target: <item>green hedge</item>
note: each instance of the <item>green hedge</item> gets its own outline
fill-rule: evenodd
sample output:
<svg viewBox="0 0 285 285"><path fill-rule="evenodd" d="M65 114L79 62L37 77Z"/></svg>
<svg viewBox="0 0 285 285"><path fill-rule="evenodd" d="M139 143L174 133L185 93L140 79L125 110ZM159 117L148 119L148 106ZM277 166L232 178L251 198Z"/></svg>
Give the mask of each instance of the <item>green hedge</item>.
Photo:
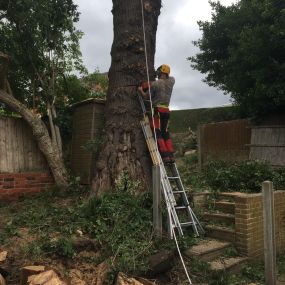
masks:
<svg viewBox="0 0 285 285"><path fill-rule="evenodd" d="M234 106L228 107L204 108L199 109L181 110L175 110L171 112L170 128L172 133L179 133L188 131L189 127L193 130L197 130L198 125L207 123L225 121L240 119L241 117L239 113L238 108Z"/></svg>

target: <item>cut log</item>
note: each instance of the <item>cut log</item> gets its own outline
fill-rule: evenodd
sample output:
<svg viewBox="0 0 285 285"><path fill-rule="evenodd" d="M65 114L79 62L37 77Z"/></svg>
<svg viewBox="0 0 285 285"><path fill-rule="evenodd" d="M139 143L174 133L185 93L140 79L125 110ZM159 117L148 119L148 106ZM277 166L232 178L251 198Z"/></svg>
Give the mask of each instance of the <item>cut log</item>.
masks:
<svg viewBox="0 0 285 285"><path fill-rule="evenodd" d="M29 276L41 273L41 272L45 271L45 267L43 266L28 266L21 268L20 281L20 285L27 285L28 279Z"/></svg>
<svg viewBox="0 0 285 285"><path fill-rule="evenodd" d="M152 285L156 284L148 280L141 278L139 278L139 280L135 278L131 278L124 274L125 273L120 272L117 277L117 279L115 285L130 285L128 284L137 285Z"/></svg>
<svg viewBox="0 0 285 285"><path fill-rule="evenodd" d="M61 281L57 274L52 270L51 270L36 274L38 275L33 275L29 277L28 278L28 285L66 285L68 284L62 281Z"/></svg>
<svg viewBox="0 0 285 285"><path fill-rule="evenodd" d="M108 261L106 261L102 262L102 263L98 265L96 272L95 283L95 285L103 285L104 283L104 281L108 272L110 268L110 264L109 266Z"/></svg>
<svg viewBox="0 0 285 285"><path fill-rule="evenodd" d="M5 260L7 256L7 251L4 251L0 252L0 262L6 261Z"/></svg>
<svg viewBox="0 0 285 285"><path fill-rule="evenodd" d="M72 271L71 269L69 273L70 283L72 285L86 285L86 283L83 279L83 275L82 275L81 271L80 271L76 269L72 269Z"/></svg>

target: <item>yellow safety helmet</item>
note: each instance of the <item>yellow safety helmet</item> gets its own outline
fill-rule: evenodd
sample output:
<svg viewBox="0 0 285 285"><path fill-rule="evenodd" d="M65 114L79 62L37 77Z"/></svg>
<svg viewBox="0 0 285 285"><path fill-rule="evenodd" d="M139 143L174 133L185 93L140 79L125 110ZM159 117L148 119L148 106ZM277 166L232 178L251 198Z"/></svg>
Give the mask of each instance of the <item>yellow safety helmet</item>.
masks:
<svg viewBox="0 0 285 285"><path fill-rule="evenodd" d="M157 69L162 73L164 73L169 75L170 73L170 69L169 65L165 64L163 64Z"/></svg>

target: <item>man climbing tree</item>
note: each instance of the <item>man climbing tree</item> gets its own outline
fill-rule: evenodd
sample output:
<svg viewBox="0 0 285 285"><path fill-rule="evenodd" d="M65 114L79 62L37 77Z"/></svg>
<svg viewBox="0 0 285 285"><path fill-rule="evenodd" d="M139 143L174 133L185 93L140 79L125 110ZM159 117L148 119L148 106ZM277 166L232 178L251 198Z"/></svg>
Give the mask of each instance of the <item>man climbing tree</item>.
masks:
<svg viewBox="0 0 285 285"><path fill-rule="evenodd" d="M113 15L114 37L111 53L112 61L109 73L109 87L107 95L106 110L106 140L98 160L96 167L96 171L92 187L94 193L99 194L111 188L122 173L128 173L129 179L140 181L140 190L145 190L149 181L150 175L150 161L141 129L140 125L141 111L137 97L137 84L142 81L147 81L146 62L144 46L143 21L142 14L144 15L145 29L145 35L147 47L146 53L148 58L148 66L151 80L155 80L154 59L156 40L156 34L161 5L161 0L129 0L123 1L117 0L113 0L113 7L112 11Z"/></svg>
<svg viewBox="0 0 285 285"><path fill-rule="evenodd" d="M170 116L169 104L171 99L172 91L175 81L174 77L169 76L170 72L170 68L167 64L163 64L158 68L156 72L159 80L151 82L150 89L144 90L143 86L138 87L141 94L145 100L149 100L151 94L152 102L152 106L154 110L153 119L154 129L155 129L158 146L162 159L166 163L170 163L174 162L174 150L171 138L170 137L168 129L168 123Z"/></svg>

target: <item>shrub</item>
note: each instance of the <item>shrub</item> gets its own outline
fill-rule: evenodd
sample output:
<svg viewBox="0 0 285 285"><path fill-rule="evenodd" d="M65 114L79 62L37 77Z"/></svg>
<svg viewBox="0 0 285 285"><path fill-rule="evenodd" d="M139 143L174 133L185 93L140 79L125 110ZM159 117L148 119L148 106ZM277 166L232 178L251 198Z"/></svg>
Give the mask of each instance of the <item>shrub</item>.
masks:
<svg viewBox="0 0 285 285"><path fill-rule="evenodd" d="M235 192L233 191L252 193L257 193L261 191L261 183L266 180L273 181L275 189L285 187L285 168L277 170L273 170L270 165L266 162L262 161L247 161L232 163L227 162L223 161L211 161L205 166L204 171L204 175L206 182L210 188L216 191Z"/></svg>

